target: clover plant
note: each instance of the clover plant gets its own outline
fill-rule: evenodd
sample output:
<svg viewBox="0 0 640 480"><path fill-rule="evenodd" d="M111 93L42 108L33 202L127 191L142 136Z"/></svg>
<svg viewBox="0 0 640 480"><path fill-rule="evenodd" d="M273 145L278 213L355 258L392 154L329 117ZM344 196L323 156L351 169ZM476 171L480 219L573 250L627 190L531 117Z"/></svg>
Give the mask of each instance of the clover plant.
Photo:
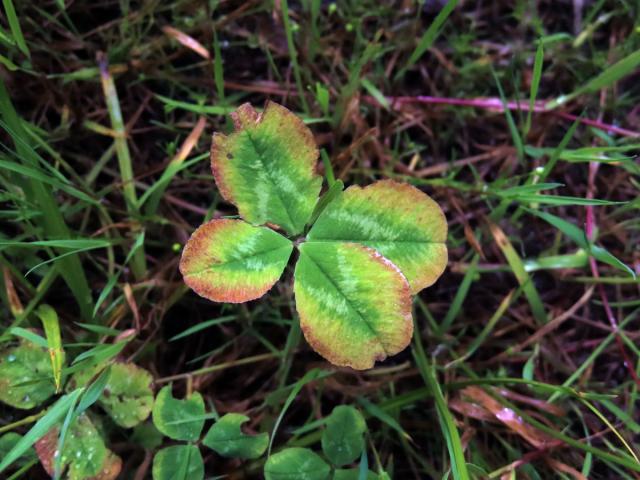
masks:
<svg viewBox="0 0 640 480"><path fill-rule="evenodd" d="M155 426L160 432L173 440L188 442L163 448L156 453L153 460L152 475L154 480L170 480L179 479L200 480L204 479L204 464L201 452L196 443L200 438L206 419L211 417L205 414L205 404L201 395L196 391L183 400L172 397L171 386L164 386L158 394L153 409L152 417ZM235 413L228 413L214 423L202 440L202 444L222 456L243 459L257 459L267 450L269 439L268 434L248 435L241 432L241 425L250 419L246 416Z"/></svg>
<svg viewBox="0 0 640 480"><path fill-rule="evenodd" d="M25 436L10 432L0 438L0 474L11 465L22 466L33 463L35 456L50 475L73 480L95 479L108 480L118 478L122 465L121 459L107 447L105 440L104 416L97 415L100 406L117 427L130 428L141 424L151 413L154 397L151 386L153 379L148 371L134 364L116 361L114 357L122 350L123 344L99 344L74 358L68 367L60 335L59 321L55 309L42 304L36 313L42 317L46 338L41 337L36 329L13 328L8 332L19 337L18 341L0 351L0 401L17 409L28 410L41 406L64 388L67 394L62 396L40 415L38 420Z"/></svg>
<svg viewBox="0 0 640 480"><path fill-rule="evenodd" d="M332 183L326 194L318 201L323 179L316 173L318 150L311 132L298 117L280 105L269 101L261 114L248 104L241 105L232 115L235 129L230 135L214 133L211 150L211 166L219 191L226 200L236 206L242 219L215 219L204 224L195 231L184 248L180 266L186 284L201 296L217 302L246 302L263 296L282 275L295 246L299 253L294 275L294 291L301 327L306 339L315 350L332 363L357 369L371 368L375 361L400 352L409 344L412 335L411 296L434 283L447 264L446 220L437 203L414 186L389 180L378 181L366 187L352 186L343 191L341 182Z"/></svg>

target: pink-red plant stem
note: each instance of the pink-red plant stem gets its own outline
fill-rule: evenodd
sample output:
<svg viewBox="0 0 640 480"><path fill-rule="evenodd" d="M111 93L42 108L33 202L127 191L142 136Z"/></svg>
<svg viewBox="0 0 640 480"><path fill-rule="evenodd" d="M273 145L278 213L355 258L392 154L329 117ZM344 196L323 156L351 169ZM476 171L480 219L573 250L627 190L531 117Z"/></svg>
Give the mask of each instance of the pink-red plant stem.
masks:
<svg viewBox="0 0 640 480"><path fill-rule="evenodd" d="M412 96L386 97L392 107L396 108L402 104L412 103L435 104L471 107L502 112L504 111L504 106L500 98L491 97L483 98L457 98L426 96ZM550 109L546 107L547 101L536 101L533 106L533 112L548 114L571 121L577 121L583 124L588 125L606 132L629 137L640 137L640 133L613 125L605 123L600 120L594 120L580 117L560 110ZM506 103L509 110L516 110L529 111L529 104L525 101L522 102L510 101ZM378 103L373 97L365 97L365 100L370 103Z"/></svg>

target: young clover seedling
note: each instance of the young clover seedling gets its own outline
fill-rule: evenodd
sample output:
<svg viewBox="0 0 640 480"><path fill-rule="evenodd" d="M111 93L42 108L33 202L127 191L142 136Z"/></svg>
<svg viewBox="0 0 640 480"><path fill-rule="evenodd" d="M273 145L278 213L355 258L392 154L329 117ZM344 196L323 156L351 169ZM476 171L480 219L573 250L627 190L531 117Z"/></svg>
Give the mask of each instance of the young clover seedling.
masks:
<svg viewBox="0 0 640 480"><path fill-rule="evenodd" d="M316 172L318 150L311 132L298 117L282 106L269 101L260 115L247 103L231 114L236 130L229 135L214 134L211 151L211 165L218 188L225 199L236 206L242 219L216 219L202 225L193 234L184 248L180 266L185 282L198 294L213 301L240 303L261 297L275 284L286 266L295 245L300 253L293 278L296 306L305 338L315 350L332 363L357 369L371 368L375 362L402 351L409 343L412 335L411 296L434 283L444 270L447 262L446 234L447 226L443 212L431 198L413 186L388 180L376 182L366 187L353 186L337 194L331 189L331 202L318 201L322 180ZM318 215L315 206L324 207Z"/></svg>

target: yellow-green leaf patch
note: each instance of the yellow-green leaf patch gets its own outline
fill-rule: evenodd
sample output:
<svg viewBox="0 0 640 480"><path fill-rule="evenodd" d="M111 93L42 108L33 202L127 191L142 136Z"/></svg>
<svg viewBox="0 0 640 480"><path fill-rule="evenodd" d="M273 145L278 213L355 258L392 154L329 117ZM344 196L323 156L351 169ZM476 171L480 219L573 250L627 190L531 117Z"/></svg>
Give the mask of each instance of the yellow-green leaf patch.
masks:
<svg viewBox="0 0 640 480"><path fill-rule="evenodd" d="M180 264L180 270L187 285L200 295L214 301L236 303L252 300L260 297L266 293L280 277L288 261L293 247L290 241L276 232L265 227L257 227L240 220L218 219L204 224L195 231L185 246Z"/></svg>
<svg viewBox="0 0 640 480"><path fill-rule="evenodd" d="M300 257L295 270L294 292L302 329L307 340L315 350L332 363L357 369L371 368L376 360L382 360L401 351L409 344L413 329L411 310L410 288L406 279L396 266L373 249L354 243L328 242L307 242L300 245Z"/></svg>
<svg viewBox="0 0 640 480"><path fill-rule="evenodd" d="M445 217L438 204L421 191L410 185L389 180L383 180L363 188L356 186L349 187L324 210L312 228L307 238L308 242L323 241L346 242L356 242L375 249L398 266L408 280L414 294L434 283L444 270L447 262L447 250L446 246L447 226Z"/></svg>
<svg viewBox="0 0 640 480"><path fill-rule="evenodd" d="M250 104L243 104L232 115L236 130L228 136L218 133L213 136L211 155L212 170L218 187L224 198L237 206L241 216L253 225L274 224L292 234L300 233L310 217L317 200L322 181L315 171L318 154L318 150L311 132L300 119L284 107L270 101L259 115Z"/></svg>

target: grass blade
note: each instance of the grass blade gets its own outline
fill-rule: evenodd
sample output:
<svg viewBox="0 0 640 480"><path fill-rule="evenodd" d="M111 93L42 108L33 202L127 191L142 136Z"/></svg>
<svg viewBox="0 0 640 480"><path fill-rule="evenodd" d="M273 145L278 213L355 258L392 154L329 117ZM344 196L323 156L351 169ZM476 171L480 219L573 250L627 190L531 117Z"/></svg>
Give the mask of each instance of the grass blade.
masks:
<svg viewBox="0 0 640 480"><path fill-rule="evenodd" d="M544 59L544 44L542 40L539 40L534 61L530 90L529 107L525 123L523 136L527 135L531 127L531 122L540 82L542 74L542 70Z"/></svg>
<svg viewBox="0 0 640 480"><path fill-rule="evenodd" d="M449 0L440 11L434 20L424 33L408 60L404 67L396 74L395 79L396 80L403 76L406 71L414 65L431 46L441 31L444 24L457 5L459 0Z"/></svg>
<svg viewBox="0 0 640 480"><path fill-rule="evenodd" d="M611 85L625 76L633 73L640 64L640 50L637 50L611 66L610 66L601 73L587 82L587 83L575 90L570 95L561 96L546 104L546 108L551 109L555 108L569 101L582 94L596 92Z"/></svg>
<svg viewBox="0 0 640 480"><path fill-rule="evenodd" d="M56 386L56 393L59 393L61 388L61 375L64 359L64 351L62 346L62 342L58 317L56 311L48 305L42 305L35 311L43 325L48 346L49 355L51 359L54 382Z"/></svg>
<svg viewBox="0 0 640 480"><path fill-rule="evenodd" d="M75 405L79 397L82 393L84 389L78 389L61 397L48 411L42 418L40 418L27 434L22 437L0 462L0 473L7 469L7 468L58 423L67 413L72 406Z"/></svg>
<svg viewBox="0 0 640 480"><path fill-rule="evenodd" d="M441 390L433 367L428 361L423 348L417 327L414 331L414 342L413 355L425 383L434 396L440 427L446 442L450 460L452 473L454 480L469 480L470 476L468 472L461 439L453 418Z"/></svg>
<svg viewBox="0 0 640 480"><path fill-rule="evenodd" d="M17 14L14 6L12 0L3 0L3 4L8 23L10 28L13 39L18 47L29 59L31 55L22 32Z"/></svg>
<svg viewBox="0 0 640 480"><path fill-rule="evenodd" d="M547 322L547 317L543 303L535 286L525 268L522 260L505 234L496 224L490 223L490 230L498 246L503 253L518 282L522 288L527 299L530 305L535 319L541 325Z"/></svg>
<svg viewBox="0 0 640 480"><path fill-rule="evenodd" d="M109 72L107 60L105 56L101 55L99 59L100 76L103 90L110 118L112 129L119 134L114 140L123 188L123 193L128 211L134 218L139 216L133 173L131 158L126 138L127 134L122 115L118 96L113 78ZM143 279L146 275L146 260L143 248L137 250L133 257L131 266L134 274L137 279Z"/></svg>

